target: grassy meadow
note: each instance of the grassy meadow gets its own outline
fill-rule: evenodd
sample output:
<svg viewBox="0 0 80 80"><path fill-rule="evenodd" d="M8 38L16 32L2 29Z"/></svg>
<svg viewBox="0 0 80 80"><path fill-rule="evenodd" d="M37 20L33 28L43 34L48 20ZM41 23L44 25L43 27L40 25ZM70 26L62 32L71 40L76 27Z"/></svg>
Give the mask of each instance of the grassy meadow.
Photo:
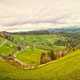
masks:
<svg viewBox="0 0 80 80"><path fill-rule="evenodd" d="M21 61L26 64L33 64L37 65L36 68L32 69L28 69L20 68L10 64L0 57L0 80L80 80L80 66L79 68L80 64L79 62L80 60L80 53L79 44L78 47L70 42L71 41L73 40L72 36L71 35L71 40L68 36L66 39L66 37L61 34L47 34L41 35L43 34L39 35L22 35L16 34L12 34L8 37L10 38L6 38L1 36L0 39L0 55L3 56L8 57L10 55L15 55L17 59ZM49 52L51 51L49 50L53 50L55 52L64 51L68 49L69 50L71 51L68 51L67 55L58 59L54 60L52 60L44 64L40 64L40 60L42 52L48 53ZM80 42L79 41L77 38L76 44ZM67 43L66 40L67 38L69 38ZM64 49L66 48L67 46L67 49Z"/></svg>

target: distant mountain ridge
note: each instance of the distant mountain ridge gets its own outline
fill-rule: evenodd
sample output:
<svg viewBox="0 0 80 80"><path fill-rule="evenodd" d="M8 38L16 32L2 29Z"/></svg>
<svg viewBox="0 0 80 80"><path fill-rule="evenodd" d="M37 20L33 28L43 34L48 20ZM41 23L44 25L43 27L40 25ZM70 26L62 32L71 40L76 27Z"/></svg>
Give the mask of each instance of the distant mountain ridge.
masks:
<svg viewBox="0 0 80 80"><path fill-rule="evenodd" d="M71 27L60 28L56 28L52 29L54 28L50 28L43 30L37 30L29 31L17 32L13 32L13 33L5 31L2 31L2 33L15 34L47 34L51 33L51 34L55 33L59 33L63 32L66 33L64 32L69 33L79 33L80 31L80 27L73 26Z"/></svg>
<svg viewBox="0 0 80 80"><path fill-rule="evenodd" d="M52 29L51 28L47 30L50 32L64 32L71 33L75 33L80 32L80 27L73 26L73 27L60 28L56 29L58 28Z"/></svg>

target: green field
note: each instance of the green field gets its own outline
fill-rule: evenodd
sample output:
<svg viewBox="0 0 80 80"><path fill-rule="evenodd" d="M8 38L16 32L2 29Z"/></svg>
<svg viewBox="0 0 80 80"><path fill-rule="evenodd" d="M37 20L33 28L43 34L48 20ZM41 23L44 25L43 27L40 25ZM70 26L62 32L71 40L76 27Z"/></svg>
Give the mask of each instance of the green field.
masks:
<svg viewBox="0 0 80 80"><path fill-rule="evenodd" d="M40 79L45 80L80 80L80 51L75 51L77 52L72 53L69 55L68 55L65 57L55 61L53 61L42 66L42 67L34 69L35 70L23 70L10 65L10 64L7 63L3 61L0 61L0 79L3 80L42 80Z"/></svg>
<svg viewBox="0 0 80 80"><path fill-rule="evenodd" d="M35 69L26 70L26 69L18 67L15 66L10 64L4 60L2 59L0 59L0 80L80 80L80 62L79 64L80 60L80 50L75 49L77 50L67 53L69 54L65 56L56 60L48 62L48 63L40 65L40 58L42 51L49 52L47 51L54 49L52 50L57 51L64 50L65 48L65 46L60 44L56 44L54 43L58 40L61 41L59 40L63 40L66 38L64 37L59 35L53 34L49 35L45 34L47 35L12 35L10 36L14 38L14 40L10 40L3 37L0 37L0 55L8 56L10 54L15 54L17 59L18 59L27 64L35 64L37 65ZM17 49L17 46L21 46L22 49L20 50Z"/></svg>
<svg viewBox="0 0 80 80"><path fill-rule="evenodd" d="M60 46L54 45L54 42L59 39L62 38L63 39L65 38L55 35L21 35L23 36L19 35L11 35L14 37L14 41L7 40L8 39L1 38L2 42L0 43L4 43L2 46L1 44L0 50L0 54L4 55L8 55L13 53L14 52L18 59L19 59L26 63L31 63L35 64L33 63L39 64L39 61L41 60L39 60L41 52L44 51L49 51L49 49L52 49L56 51L64 49L64 46ZM16 48L17 45L23 45L21 46L25 48L21 51L17 51ZM5 44L4 42L6 40Z"/></svg>

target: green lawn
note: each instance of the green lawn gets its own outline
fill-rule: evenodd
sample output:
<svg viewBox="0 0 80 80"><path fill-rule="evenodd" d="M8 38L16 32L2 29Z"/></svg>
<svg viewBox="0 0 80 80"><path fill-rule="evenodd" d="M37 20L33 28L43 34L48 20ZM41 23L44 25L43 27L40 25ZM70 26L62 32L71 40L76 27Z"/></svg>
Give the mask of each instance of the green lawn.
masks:
<svg viewBox="0 0 80 80"><path fill-rule="evenodd" d="M55 61L50 62L46 64L39 68L37 68L33 70L24 70L14 67L7 63L3 61L0 61L0 79L3 80L80 80L80 50L79 50L77 51L76 51L66 56L65 57Z"/></svg>

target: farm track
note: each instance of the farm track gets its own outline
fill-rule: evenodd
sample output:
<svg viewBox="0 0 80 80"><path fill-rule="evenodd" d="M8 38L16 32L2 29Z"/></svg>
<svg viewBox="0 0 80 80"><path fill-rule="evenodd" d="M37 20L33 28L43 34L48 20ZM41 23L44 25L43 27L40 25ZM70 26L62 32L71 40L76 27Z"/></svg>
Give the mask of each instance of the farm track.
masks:
<svg viewBox="0 0 80 80"><path fill-rule="evenodd" d="M25 69L29 69L27 70L31 69L29 70L34 69L38 66L34 64L27 64L23 62L16 58L7 57L1 56L0 55L0 60L4 61L18 68Z"/></svg>

